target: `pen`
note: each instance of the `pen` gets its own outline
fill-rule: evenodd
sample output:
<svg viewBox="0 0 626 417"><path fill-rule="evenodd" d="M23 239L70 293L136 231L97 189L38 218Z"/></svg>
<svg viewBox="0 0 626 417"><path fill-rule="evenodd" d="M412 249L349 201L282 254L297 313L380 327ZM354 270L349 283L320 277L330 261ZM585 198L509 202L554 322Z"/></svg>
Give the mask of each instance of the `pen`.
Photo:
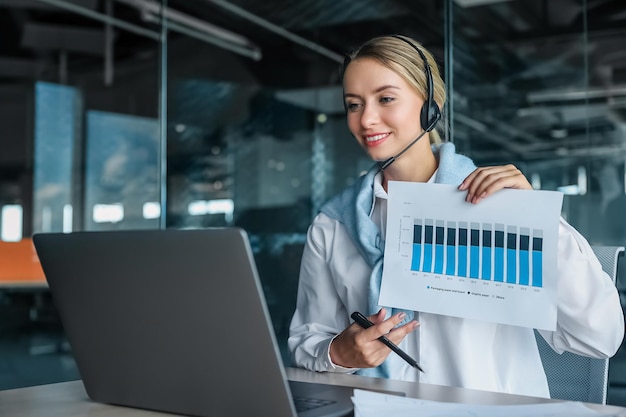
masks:
<svg viewBox="0 0 626 417"><path fill-rule="evenodd" d="M396 345L383 335L377 339L384 344L397 354L408 363L408 364L422 372L425 372L416 361L410 356L402 350ZM353 312L351 316L354 321L362 327L366 329L374 325L368 318L359 312Z"/></svg>

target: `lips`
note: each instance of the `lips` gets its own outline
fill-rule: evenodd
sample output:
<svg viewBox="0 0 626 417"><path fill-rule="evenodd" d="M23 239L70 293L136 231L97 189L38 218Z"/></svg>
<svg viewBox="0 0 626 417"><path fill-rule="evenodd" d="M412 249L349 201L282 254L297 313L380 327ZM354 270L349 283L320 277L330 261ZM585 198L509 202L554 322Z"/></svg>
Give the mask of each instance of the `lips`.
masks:
<svg viewBox="0 0 626 417"><path fill-rule="evenodd" d="M389 132L385 133L381 133L372 135L368 135L364 136L365 142L367 146L375 146L384 141L390 134Z"/></svg>

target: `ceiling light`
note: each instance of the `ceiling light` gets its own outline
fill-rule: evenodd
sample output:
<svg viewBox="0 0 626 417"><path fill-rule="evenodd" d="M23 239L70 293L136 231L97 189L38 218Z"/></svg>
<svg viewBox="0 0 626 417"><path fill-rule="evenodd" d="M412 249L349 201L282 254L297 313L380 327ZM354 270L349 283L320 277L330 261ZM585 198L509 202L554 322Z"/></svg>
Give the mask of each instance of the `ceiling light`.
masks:
<svg viewBox="0 0 626 417"><path fill-rule="evenodd" d="M262 55L260 49L245 37L241 35L172 9L168 7L151 0L117 0L117 1L137 8L142 14L144 20L159 24L161 23L161 16L165 19L167 28L171 30L203 41L239 54L255 60L260 60Z"/></svg>
<svg viewBox="0 0 626 417"><path fill-rule="evenodd" d="M465 8L470 7L482 6L507 1L511 1L509 0L455 0L455 3L461 7Z"/></svg>

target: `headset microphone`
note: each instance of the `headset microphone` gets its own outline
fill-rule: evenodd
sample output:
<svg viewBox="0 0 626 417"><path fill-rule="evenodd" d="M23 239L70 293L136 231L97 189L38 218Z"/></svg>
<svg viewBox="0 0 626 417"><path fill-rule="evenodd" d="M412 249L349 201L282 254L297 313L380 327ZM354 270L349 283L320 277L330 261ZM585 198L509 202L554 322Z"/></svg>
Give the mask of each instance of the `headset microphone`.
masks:
<svg viewBox="0 0 626 417"><path fill-rule="evenodd" d="M379 170L382 171L394 162L398 158L410 148L429 131L425 130L421 132L419 136L415 139L399 153L396 155L389 158L380 165Z"/></svg>
<svg viewBox="0 0 626 417"><path fill-rule="evenodd" d="M441 111L434 99L432 73L426 57L421 49L420 49L408 39L399 35L389 35L391 36L405 42L415 49L423 60L427 87L427 96L422 108L420 115L420 122L423 129L422 133L398 154L388 159L381 164L379 169L382 171L390 165L411 147L428 132L432 131L435 127L437 123L441 118Z"/></svg>

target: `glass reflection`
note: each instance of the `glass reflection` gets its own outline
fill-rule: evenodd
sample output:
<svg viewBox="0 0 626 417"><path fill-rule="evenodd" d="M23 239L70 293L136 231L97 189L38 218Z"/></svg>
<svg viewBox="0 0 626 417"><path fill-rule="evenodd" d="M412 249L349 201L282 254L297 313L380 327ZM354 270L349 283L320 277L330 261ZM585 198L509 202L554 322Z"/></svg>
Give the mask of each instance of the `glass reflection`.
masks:
<svg viewBox="0 0 626 417"><path fill-rule="evenodd" d="M34 155L33 204L33 232L56 232L72 230L72 217L67 217L67 206L71 207L80 198L73 193L74 157L76 149L80 146L80 133L82 117L82 96L79 90L73 87L37 81L35 85Z"/></svg>
<svg viewBox="0 0 626 417"><path fill-rule="evenodd" d="M133 229L158 228L158 218L147 219L144 215L144 205L148 202L158 201L159 194L158 173L159 122L155 119L96 111L88 111L86 117L85 188L85 211L84 222L86 230Z"/></svg>

